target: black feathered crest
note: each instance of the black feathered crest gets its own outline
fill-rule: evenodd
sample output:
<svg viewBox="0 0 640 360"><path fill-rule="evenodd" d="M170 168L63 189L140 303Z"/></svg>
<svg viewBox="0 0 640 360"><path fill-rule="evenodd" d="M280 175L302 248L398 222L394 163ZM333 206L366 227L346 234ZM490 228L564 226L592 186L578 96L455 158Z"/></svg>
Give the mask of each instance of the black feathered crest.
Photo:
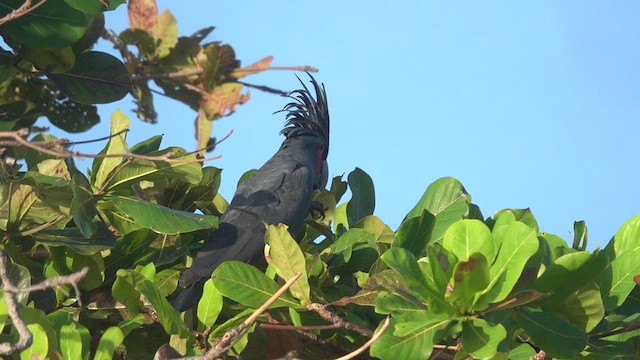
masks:
<svg viewBox="0 0 640 360"><path fill-rule="evenodd" d="M324 84L319 85L312 75L307 72L311 82L315 88L316 98L314 99L306 85L298 78L304 89L295 90L288 96L295 100L286 105L281 111L287 111L285 127L280 133L290 138L302 135L313 135L322 137L326 141L328 149L329 139L329 117L327 99Z"/></svg>

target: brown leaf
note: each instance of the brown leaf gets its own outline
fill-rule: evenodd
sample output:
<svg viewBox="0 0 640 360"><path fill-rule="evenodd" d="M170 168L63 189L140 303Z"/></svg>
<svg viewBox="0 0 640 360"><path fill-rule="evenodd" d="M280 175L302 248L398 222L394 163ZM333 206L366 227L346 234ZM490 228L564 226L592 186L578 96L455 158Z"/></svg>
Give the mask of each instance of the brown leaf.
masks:
<svg viewBox="0 0 640 360"><path fill-rule="evenodd" d="M242 94L241 93L243 86L242 84L229 82L216 87L210 92L203 95L200 104L208 119L214 120L231 112L235 112L235 105L242 104L249 100L250 96L249 92Z"/></svg>
<svg viewBox="0 0 640 360"><path fill-rule="evenodd" d="M128 5L129 25L131 29L140 29L152 33L153 29L157 22L158 12L157 4L155 0L130 0Z"/></svg>
<svg viewBox="0 0 640 360"><path fill-rule="evenodd" d="M266 56L266 57L246 67L238 68L233 71L232 76L237 79L267 70L271 67L272 59L273 61L273 56Z"/></svg>

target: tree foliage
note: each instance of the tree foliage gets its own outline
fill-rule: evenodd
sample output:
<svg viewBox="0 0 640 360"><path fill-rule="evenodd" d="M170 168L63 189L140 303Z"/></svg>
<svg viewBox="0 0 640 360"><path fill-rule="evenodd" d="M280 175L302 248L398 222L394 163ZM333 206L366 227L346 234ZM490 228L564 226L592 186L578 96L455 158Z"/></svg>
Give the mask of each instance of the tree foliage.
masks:
<svg viewBox="0 0 640 360"><path fill-rule="evenodd" d="M189 254L217 227L217 218L228 204L218 192L222 171L212 166L202 166L202 158L179 147L162 148L158 135L131 146L125 137L131 121L120 110L112 115L110 138L86 174L77 169L63 142L43 133L30 139L28 145L9 148L18 163L5 161L0 183L0 226L3 252L8 255L7 280L20 289L49 279L64 277L87 268L89 273L78 283L70 282L32 292L13 291L4 280L1 296L16 295L20 316L34 338L30 346L11 356L32 359L149 359L196 355L220 346L220 354L259 359L280 357L295 351L300 358L334 358L370 345L368 356L383 359L469 358L486 359L525 359L536 355L566 359L635 359L639 351L640 319L640 215L626 221L604 249L587 250L587 230L584 222L576 222L574 238L569 241L542 231L530 209L504 209L486 218L459 181L446 176L430 184L395 232L375 215L374 181L360 168L332 180L330 189L316 194L316 200L324 205L324 217L308 219L301 238L293 239L284 225L268 224L265 239L265 265L226 262L215 270L196 309L180 314L167 301L177 292L180 272L190 264ZM0 131L6 133L32 126L37 118L46 115L53 124L69 131L83 131L97 122L96 104L117 100L131 91L141 120L156 120L150 81L166 95L190 106L198 113L200 147L206 147L211 135L210 121L233 111L235 106L249 99L238 78L269 67L270 58L242 69L229 44L203 42L211 27L190 36L179 36L175 19L168 10L159 15L153 0L129 2L130 28L119 34L104 30L103 11L117 7L121 2L50 0L28 13L16 17L24 3L12 0L0 3L0 32L11 49L2 49L0 97L3 114ZM0 343L16 343L21 336L4 300L0 304ZM89 50L101 33L116 45L122 58ZM254 311L267 304L267 311Z"/></svg>

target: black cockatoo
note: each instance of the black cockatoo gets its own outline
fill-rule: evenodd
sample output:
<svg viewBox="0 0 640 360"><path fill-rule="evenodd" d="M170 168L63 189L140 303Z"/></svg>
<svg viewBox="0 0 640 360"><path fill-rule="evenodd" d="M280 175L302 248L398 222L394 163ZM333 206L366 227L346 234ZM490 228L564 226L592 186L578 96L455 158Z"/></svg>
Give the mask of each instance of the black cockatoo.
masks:
<svg viewBox="0 0 640 360"><path fill-rule="evenodd" d="M239 186L226 212L221 216L218 229L214 231L195 255L192 267L184 272L179 283L184 290L171 302L180 312L193 307L200 299L204 283L222 262L230 260L249 262L263 253L265 228L263 221L269 224L283 223L289 226L289 230L294 236L302 230L304 220L310 211L317 210L311 203L314 190L324 188L328 178L327 158L329 147L329 117L327 101L324 85L319 85L309 73L315 92L315 99L305 84L301 81L303 89L293 91L289 96L294 100L287 104L282 111L287 112L285 127L280 133L286 137L279 150L260 168Z"/></svg>

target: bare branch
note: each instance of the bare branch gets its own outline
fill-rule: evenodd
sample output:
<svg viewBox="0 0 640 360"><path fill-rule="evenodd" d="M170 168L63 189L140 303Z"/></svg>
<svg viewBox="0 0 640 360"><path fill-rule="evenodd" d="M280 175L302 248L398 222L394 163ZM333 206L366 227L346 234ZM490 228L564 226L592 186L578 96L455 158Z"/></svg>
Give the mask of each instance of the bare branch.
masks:
<svg viewBox="0 0 640 360"><path fill-rule="evenodd" d="M14 10L2 18L0 18L0 26L8 22L12 21L29 13L44 4L48 0L42 0L34 5L32 5L32 0L25 0L25 2L18 8Z"/></svg>
<svg viewBox="0 0 640 360"><path fill-rule="evenodd" d="M14 131L0 131L0 139L5 138L13 139L13 141L0 141L0 146L24 146L44 154L50 155L59 158L123 158L140 159L152 161L161 161L179 164L196 162L200 163L220 158L220 155L192 160L185 160L180 158L189 154L174 156L173 152L160 156L152 156L127 152L120 154L91 154L78 152L74 152L66 150L52 150L48 148L51 142L30 142L24 139L24 129ZM60 142L54 141L57 145Z"/></svg>
<svg viewBox="0 0 640 360"><path fill-rule="evenodd" d="M373 333L371 330L362 327L353 323L347 321L341 318L327 309L326 305L315 303L311 303L313 304L308 305L308 309L312 310L316 312L324 319L334 324L349 330L356 331L366 336L372 337Z"/></svg>
<svg viewBox="0 0 640 360"><path fill-rule="evenodd" d="M73 286L76 292L79 306L81 306L80 295L78 287L78 283L87 275L89 268L85 267L78 272L63 276L59 276L47 279L37 285L21 288L16 287L12 282L7 273L8 257L4 251L0 249L0 280L2 280L2 289L4 293L4 300L7 305L8 313L11 320L19 335L19 339L16 343L12 344L8 342L0 343L0 355L10 355L16 352L19 352L29 347L33 341L33 336L20 316L18 308L18 304L15 297L17 293L36 291L68 284Z"/></svg>

